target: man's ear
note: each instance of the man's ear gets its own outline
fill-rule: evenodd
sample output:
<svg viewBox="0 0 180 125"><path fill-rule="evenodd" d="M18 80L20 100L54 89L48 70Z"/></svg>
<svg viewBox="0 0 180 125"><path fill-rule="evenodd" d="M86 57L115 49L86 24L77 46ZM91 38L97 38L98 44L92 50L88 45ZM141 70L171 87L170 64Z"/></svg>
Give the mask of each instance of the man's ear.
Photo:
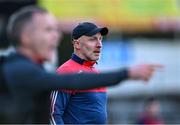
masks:
<svg viewBox="0 0 180 125"><path fill-rule="evenodd" d="M74 48L78 50L80 49L80 41L79 40L75 40L73 41L74 45Z"/></svg>
<svg viewBox="0 0 180 125"><path fill-rule="evenodd" d="M27 45L29 44L29 38L27 33L26 32L22 33L21 38L21 40L22 44Z"/></svg>
<svg viewBox="0 0 180 125"><path fill-rule="evenodd" d="M33 34L32 33L33 29L32 31L33 27L32 29L33 25L27 25L23 30L21 34L21 41L23 45L28 46L32 43L32 39L30 39L34 37L32 36Z"/></svg>

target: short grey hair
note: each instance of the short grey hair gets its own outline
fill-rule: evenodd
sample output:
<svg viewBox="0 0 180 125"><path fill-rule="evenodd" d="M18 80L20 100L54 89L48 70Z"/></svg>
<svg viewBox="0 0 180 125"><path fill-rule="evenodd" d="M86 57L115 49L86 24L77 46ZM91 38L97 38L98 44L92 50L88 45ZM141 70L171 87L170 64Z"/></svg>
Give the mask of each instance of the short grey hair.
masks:
<svg viewBox="0 0 180 125"><path fill-rule="evenodd" d="M23 31L25 27L25 25L31 22L34 14L37 13L47 13L49 12L45 9L37 6L27 6L25 7L24 7L17 11L13 14L10 16L7 26L7 33L8 39L13 46L15 46L15 47L20 45L21 43L21 42L20 38Z"/></svg>

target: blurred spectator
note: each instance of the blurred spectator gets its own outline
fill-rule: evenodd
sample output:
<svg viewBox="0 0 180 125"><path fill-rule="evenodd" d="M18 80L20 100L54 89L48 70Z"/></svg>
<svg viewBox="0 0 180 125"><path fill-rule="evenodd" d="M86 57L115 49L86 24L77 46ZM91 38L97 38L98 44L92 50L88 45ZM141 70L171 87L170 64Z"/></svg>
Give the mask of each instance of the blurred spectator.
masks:
<svg viewBox="0 0 180 125"><path fill-rule="evenodd" d="M153 98L149 98L145 103L144 111L143 112L139 117L137 121L138 124L151 125L149 124L159 125L163 125L164 123L163 119L160 117L160 105L159 101L152 97Z"/></svg>

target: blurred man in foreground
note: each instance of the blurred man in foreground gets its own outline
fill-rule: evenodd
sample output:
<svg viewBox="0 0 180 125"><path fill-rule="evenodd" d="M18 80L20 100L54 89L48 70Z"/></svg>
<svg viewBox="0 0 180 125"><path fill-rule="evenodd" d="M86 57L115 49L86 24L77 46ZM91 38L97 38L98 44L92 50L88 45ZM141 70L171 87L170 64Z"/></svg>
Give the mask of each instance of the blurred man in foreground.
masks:
<svg viewBox="0 0 180 125"><path fill-rule="evenodd" d="M43 69L42 65L45 60L50 60L52 55L58 44L59 34L56 19L43 8L30 6L31 7L26 7L18 11L11 16L7 26L8 36L11 40L12 44L15 48L16 52L11 54L5 58L1 67L1 76L4 82L0 83L6 85L10 94L11 100L9 99L6 104L4 100L0 100L1 109L0 110L0 115L2 119L3 118L0 122L3 123L49 123L49 109L50 105L49 100L49 94L52 90L65 89L91 89L96 87L107 86L115 85L124 80L129 79L137 79L148 80L153 73L156 66L147 64L143 65L139 65L131 68L98 74L92 74L88 73L63 75L52 74L48 73Z"/></svg>

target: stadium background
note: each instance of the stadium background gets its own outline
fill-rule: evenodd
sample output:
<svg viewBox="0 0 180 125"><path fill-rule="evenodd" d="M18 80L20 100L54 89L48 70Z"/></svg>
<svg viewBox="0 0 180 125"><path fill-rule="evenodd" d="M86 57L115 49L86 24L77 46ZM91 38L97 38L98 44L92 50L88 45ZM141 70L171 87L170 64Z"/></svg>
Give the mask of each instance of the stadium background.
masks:
<svg viewBox="0 0 180 125"><path fill-rule="evenodd" d="M160 63L164 65L165 69L157 71L150 81L148 85L138 83L142 81L127 81L115 87L109 88L108 95L109 99L108 104L108 123L134 123L138 115L143 109L143 102L147 97L154 96L160 100L162 117L165 121L165 123L171 124L176 123L180 123L180 111L179 107L180 103L180 31L180 0L0 0L0 54L4 53L8 47L9 44L6 37L5 32L6 24L9 17L14 11L26 5L34 4L45 7L56 16L59 21L59 26L62 32L61 46L57 49L57 62L52 64L56 66L61 64L66 61L70 57L73 50L71 43L70 33L73 27L80 22L87 21L91 21L96 23L101 26L106 26L110 29L110 33L104 40L102 54L101 58L97 67L101 70L107 70L131 65L142 62Z"/></svg>

